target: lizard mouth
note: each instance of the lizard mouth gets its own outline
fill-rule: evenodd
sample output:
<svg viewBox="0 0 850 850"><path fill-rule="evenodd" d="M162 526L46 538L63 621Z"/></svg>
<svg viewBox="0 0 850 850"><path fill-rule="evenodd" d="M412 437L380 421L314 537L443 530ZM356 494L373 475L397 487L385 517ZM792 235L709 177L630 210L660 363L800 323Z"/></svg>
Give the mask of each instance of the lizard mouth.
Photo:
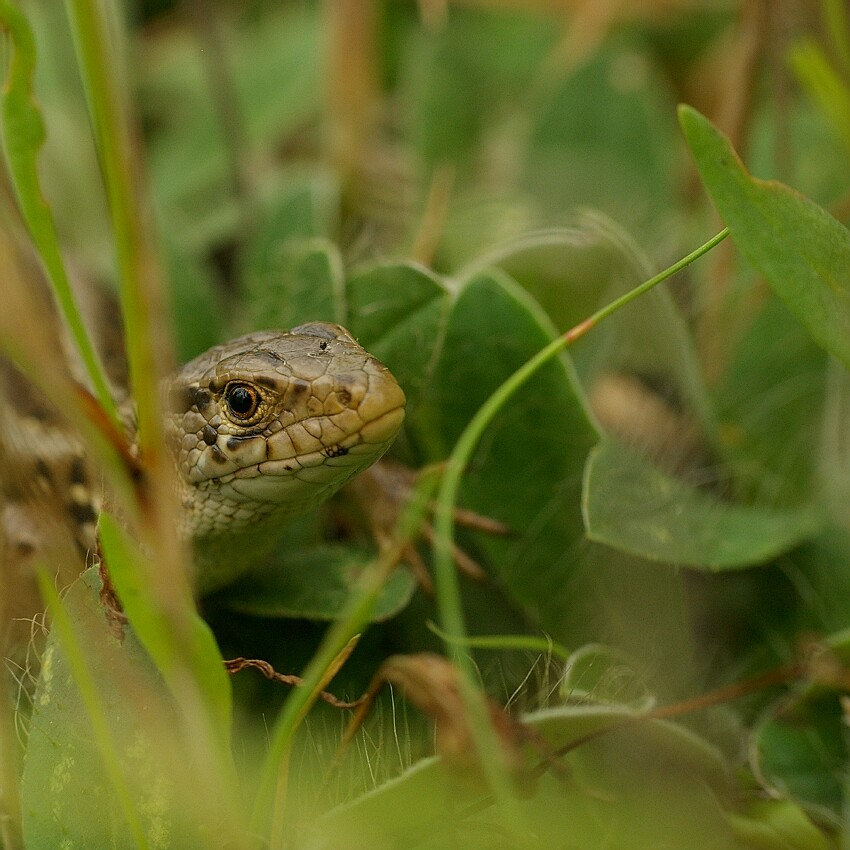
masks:
<svg viewBox="0 0 850 850"><path fill-rule="evenodd" d="M322 488L341 479L341 484L373 463L390 447L404 421L404 407L399 405L365 423L357 430L332 443L319 442L299 452L291 435L281 432L268 440L260 435L235 445L233 438L221 437L215 446L227 463L236 466L232 471L213 477L219 485L245 497L273 503L284 503L292 498L291 489L302 485Z"/></svg>
<svg viewBox="0 0 850 850"><path fill-rule="evenodd" d="M283 458L248 463L222 475L205 479L192 487L190 496L197 508L191 512L192 522L187 533L195 539L211 535L229 534L268 522L282 525L326 501L347 482L377 461L391 445L404 419L404 406L397 406L365 424L357 433L349 435L345 440L313 450ZM255 450L251 445L238 447L247 452ZM228 465L236 462L224 456ZM251 458L241 457L244 463ZM252 441L264 439L256 436Z"/></svg>

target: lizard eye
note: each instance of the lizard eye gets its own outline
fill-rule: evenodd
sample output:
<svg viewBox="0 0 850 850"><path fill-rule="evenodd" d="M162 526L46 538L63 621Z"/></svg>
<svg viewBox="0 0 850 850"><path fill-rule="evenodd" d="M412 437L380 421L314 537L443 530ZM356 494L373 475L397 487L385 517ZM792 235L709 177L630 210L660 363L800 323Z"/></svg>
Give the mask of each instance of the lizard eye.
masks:
<svg viewBox="0 0 850 850"><path fill-rule="evenodd" d="M248 384L240 383L232 383L225 388L224 397L230 415L237 421L243 421L248 420L256 413L260 403L260 395L256 388Z"/></svg>

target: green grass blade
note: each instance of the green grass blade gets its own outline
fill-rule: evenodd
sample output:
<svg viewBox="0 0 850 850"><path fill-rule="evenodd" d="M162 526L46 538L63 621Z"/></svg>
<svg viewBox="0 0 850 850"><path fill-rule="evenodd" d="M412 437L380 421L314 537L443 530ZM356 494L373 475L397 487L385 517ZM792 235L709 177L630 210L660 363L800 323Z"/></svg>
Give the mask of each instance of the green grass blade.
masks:
<svg viewBox="0 0 850 850"><path fill-rule="evenodd" d="M175 634L172 619L154 603L140 583L140 579L147 571L137 563L144 555L112 516L104 513L99 520L99 535L111 578L134 632L178 698L180 694L179 681L181 672L187 665L201 691L203 707L209 718L214 740L221 743L222 752L229 748L232 707L231 683L211 630L195 610L187 637L183 641ZM191 598L184 600L187 607L194 608Z"/></svg>
<svg viewBox="0 0 850 850"><path fill-rule="evenodd" d="M49 277L60 308L100 404L114 423L118 422L117 412L101 362L92 344L73 296L62 259L52 213L42 193L38 171L38 155L45 138L44 123L34 95L35 45L33 34L24 14L7 0L0 0L0 23L11 36L12 52L2 96L2 135L6 158L21 212Z"/></svg>
<svg viewBox="0 0 850 850"><path fill-rule="evenodd" d="M124 70L118 54L117 41L122 29L115 24L108 32L107 15L118 16L116 3L96 3L91 0L65 0L110 208L119 272L120 290L131 384L137 407L140 447L154 458L160 457L163 443L162 424L158 401L158 382L170 366L167 323L160 321L165 312L157 257L143 199L145 195L139 151L124 94L129 88L124 83Z"/></svg>
<svg viewBox="0 0 850 850"><path fill-rule="evenodd" d="M425 624L429 630L447 643L452 643L465 647L497 650L501 649L538 652L548 656L554 656L565 661L569 659L572 653L564 646L547 638L530 635L510 634L467 637L458 641L443 631L433 623L429 622Z"/></svg>

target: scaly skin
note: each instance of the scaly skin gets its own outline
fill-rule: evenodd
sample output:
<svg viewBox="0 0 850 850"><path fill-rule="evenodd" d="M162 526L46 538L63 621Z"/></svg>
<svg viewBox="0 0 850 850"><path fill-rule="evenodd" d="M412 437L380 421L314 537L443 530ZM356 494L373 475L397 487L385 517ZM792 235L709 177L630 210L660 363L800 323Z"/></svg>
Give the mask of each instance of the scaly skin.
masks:
<svg viewBox="0 0 850 850"><path fill-rule="evenodd" d="M329 498L347 481L375 462L391 445L403 421L405 396L389 370L356 343L352 336L338 325L317 322L300 326L288 332L267 331L250 334L214 348L187 364L167 382L167 430L177 465L182 506L181 529L194 542L197 590L202 594L220 588L254 566L279 541L283 524Z"/></svg>

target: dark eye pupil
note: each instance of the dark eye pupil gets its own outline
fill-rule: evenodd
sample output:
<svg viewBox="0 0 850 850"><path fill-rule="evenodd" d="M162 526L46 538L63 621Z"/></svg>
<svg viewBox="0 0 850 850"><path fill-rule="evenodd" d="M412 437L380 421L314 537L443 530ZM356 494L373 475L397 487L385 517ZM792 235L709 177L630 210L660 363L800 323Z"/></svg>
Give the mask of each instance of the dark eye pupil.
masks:
<svg viewBox="0 0 850 850"><path fill-rule="evenodd" d="M256 405L256 393L252 390L243 386L236 386L229 390L227 396L227 402L230 409L234 414L241 416L247 416L253 413Z"/></svg>

